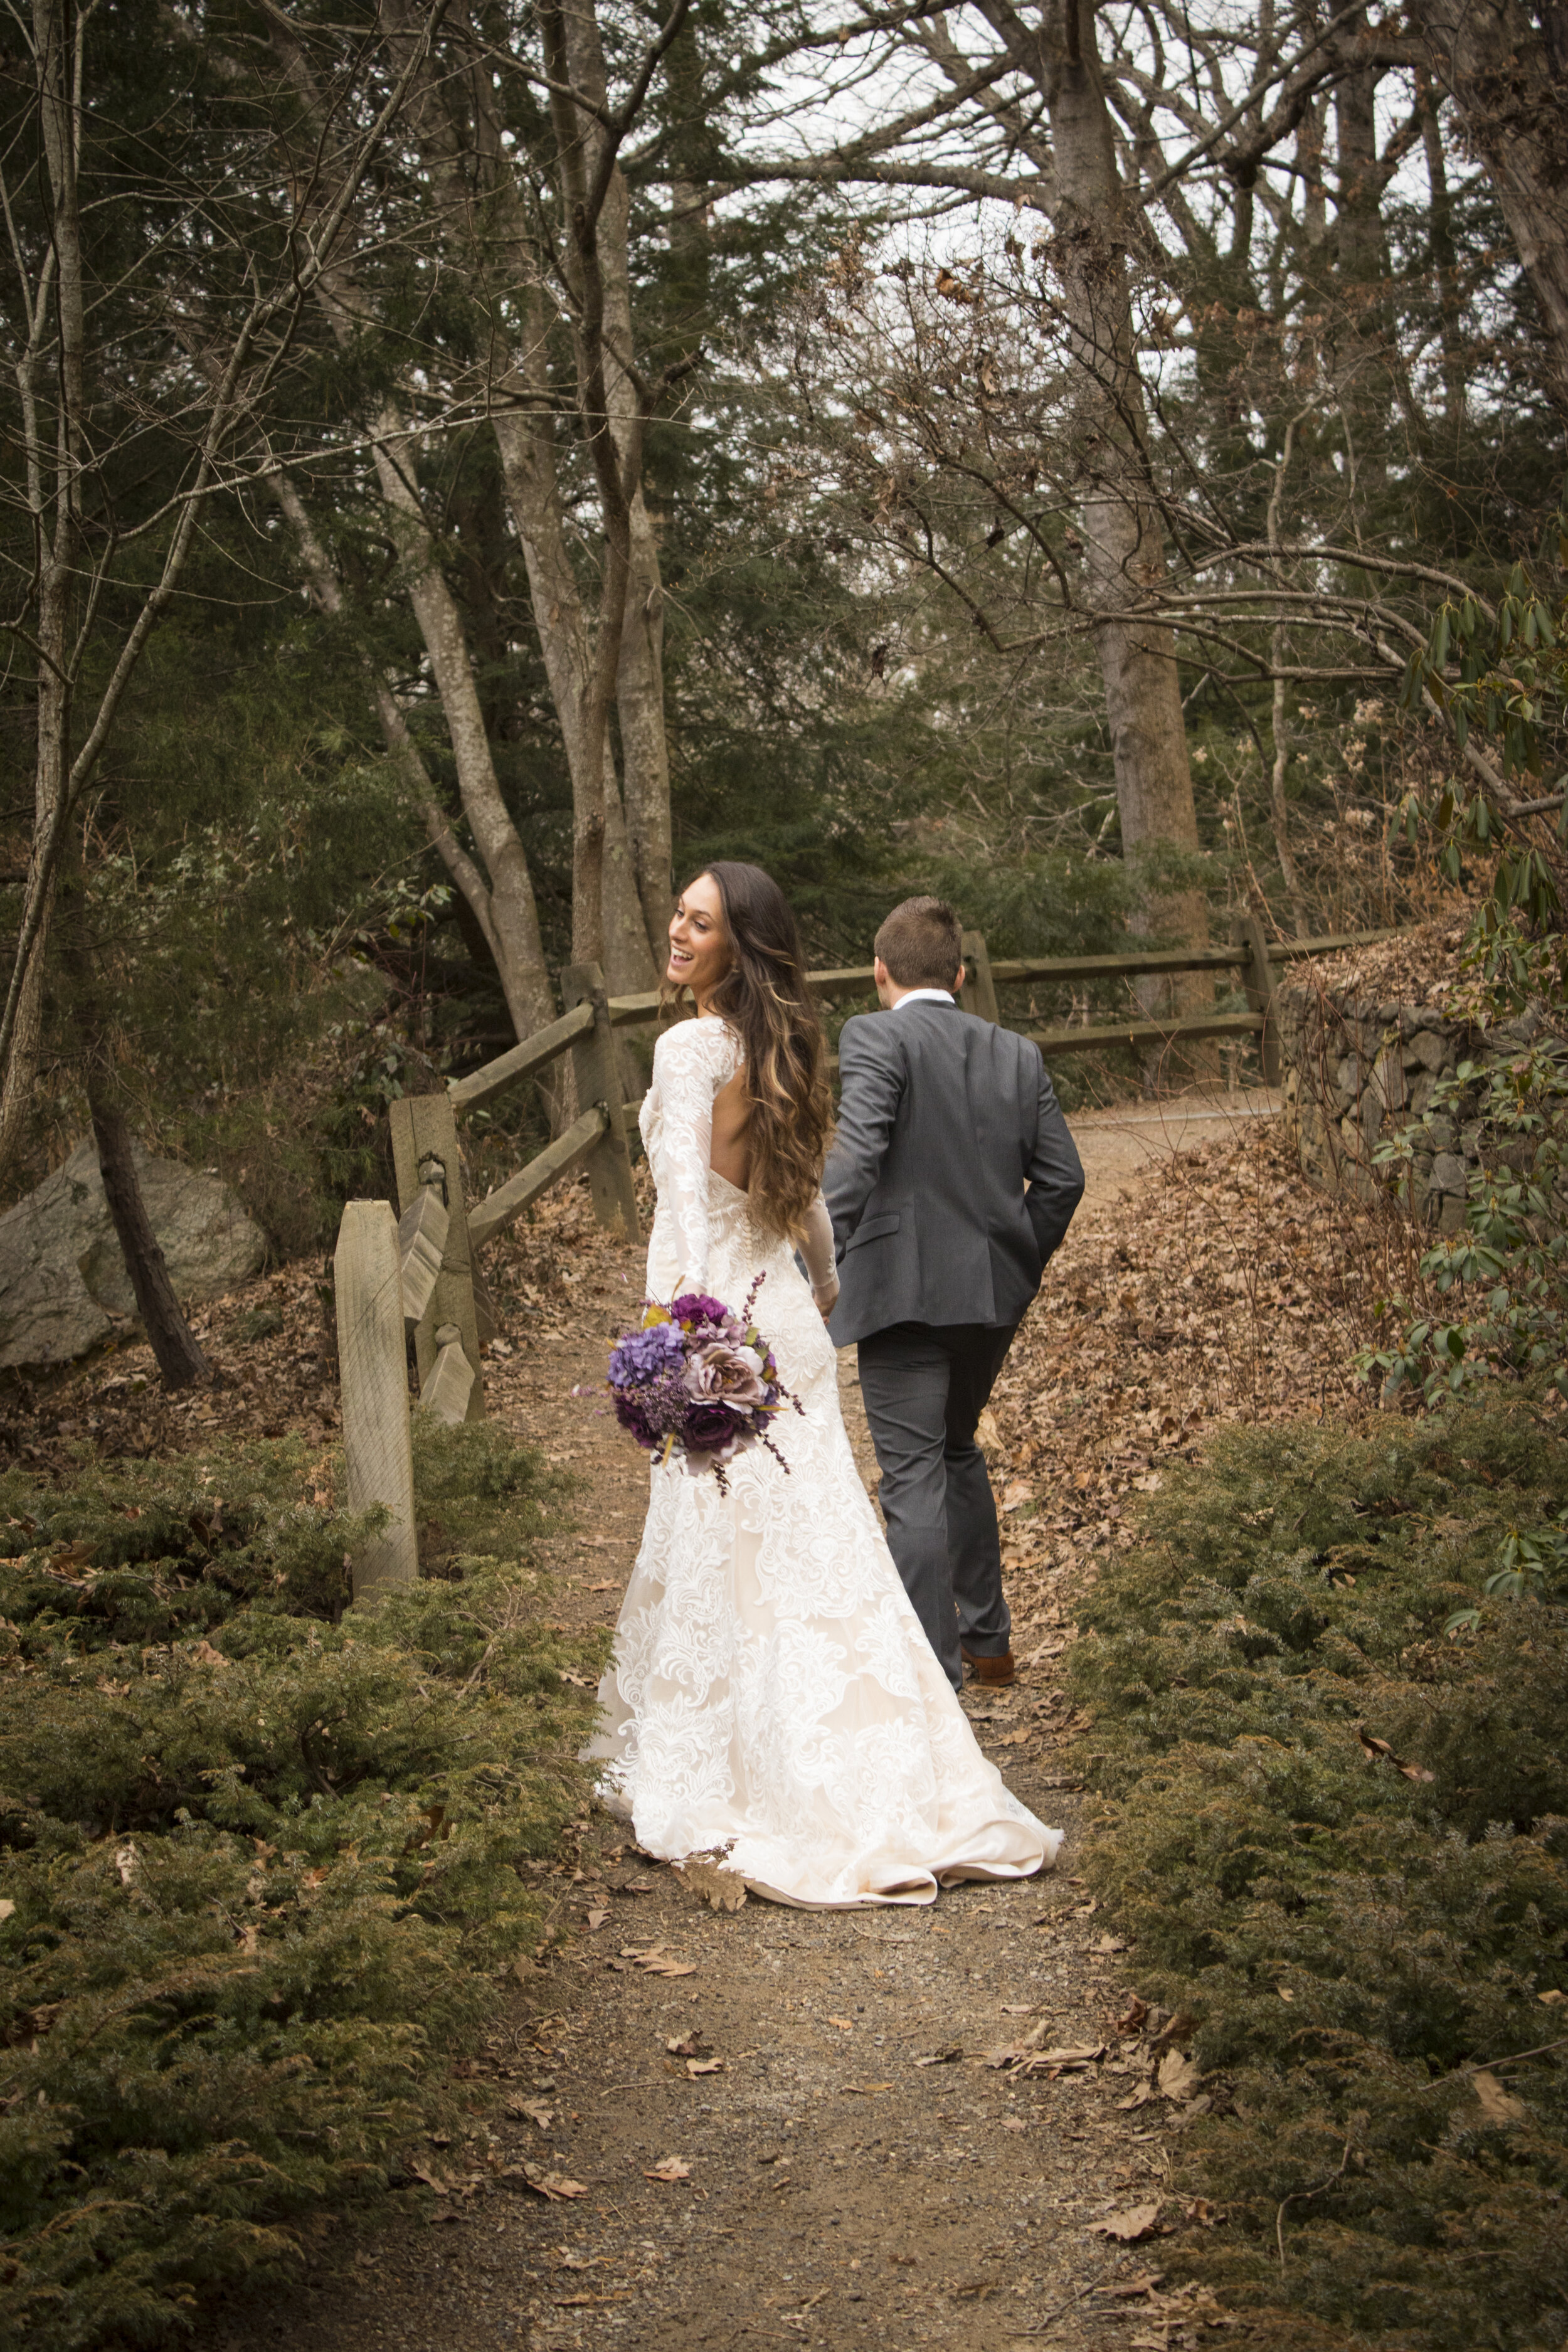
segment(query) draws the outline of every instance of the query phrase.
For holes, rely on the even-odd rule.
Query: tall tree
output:
[[[0,61],[8,132],[4,194],[11,268],[2,299],[14,398],[0,410],[12,561],[11,634],[31,668],[35,744],[29,856],[0,1026],[0,1162],[15,1150],[29,1104],[40,1043],[46,951],[63,860],[129,687],[180,582],[204,509],[247,467],[246,434],[288,381],[292,331],[352,215],[360,187],[405,99],[413,73],[379,89],[353,85],[356,126],[316,194],[314,234],[294,242],[275,215],[268,188],[235,168],[233,140],[216,126],[198,51],[150,11],[79,12],[65,0],[35,0],[30,23],[13,17]],[[149,1240],[99,1034],[85,1013],[89,1097],[111,1210],[132,1271]],[[189,368],[172,320],[183,292],[204,271],[212,332],[206,370]],[[166,1379],[199,1377],[200,1361],[153,1322]],[[99,167],[115,171],[119,201],[108,206],[83,198]],[[146,100],[163,68],[155,135]]]
[[[1476,151],[1484,161],[1519,256],[1538,299],[1548,341],[1544,376],[1558,407],[1568,409],[1568,16],[1555,0],[1412,0],[1410,15],[1422,37],[1435,83],[1451,97]]]

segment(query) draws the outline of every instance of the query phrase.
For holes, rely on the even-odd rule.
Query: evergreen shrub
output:
[[[1216,2289],[1259,2346],[1432,2352],[1561,2346],[1568,2323],[1568,1610],[1484,1589],[1510,1539],[1552,1522],[1568,1500],[1568,1437],[1555,1402],[1517,1392],[1363,1433],[1316,1425],[1230,1433],[1200,1467],[1176,1472],[1149,1509],[1138,1546],[1107,1566],[1087,1601],[1072,1668],[1078,1697],[1093,1717],[1083,1754],[1101,1800],[1088,1871],[1135,1942],[1140,1990],[1187,2015],[1210,2108],[1181,2124],[1183,2185],[1224,2206],[1225,2226],[1169,2241],[1171,2261]]]
[[[289,2262],[301,2220],[384,2189],[408,2140],[455,2114],[450,2059],[470,2044],[494,2001],[497,1975],[535,1948],[540,1924],[521,1872],[553,1849],[584,1792],[575,1757],[593,1704],[560,1670],[588,1666],[603,1637],[570,1638],[540,1621],[546,1583],[526,1555],[542,1517],[533,1463],[491,1427],[420,1432],[417,1505],[426,1528],[445,1524],[439,1576],[351,1609],[345,1557],[364,1527],[336,1508],[299,1443],[258,1444],[206,1461],[90,1466],[58,1492],[10,1472],[0,1485],[0,2336],[64,2352],[105,2341],[162,2342],[213,2287]]]

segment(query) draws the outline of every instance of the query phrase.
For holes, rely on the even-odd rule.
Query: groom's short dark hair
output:
[[[963,961],[962,925],[951,904],[931,896],[905,900],[887,916],[875,937],[874,952],[899,988],[908,989],[930,987],[950,990]]]

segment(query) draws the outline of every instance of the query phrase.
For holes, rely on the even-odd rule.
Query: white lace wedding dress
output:
[[[762,1271],[754,1315],[804,1412],[781,1414],[773,1430],[788,1472],[760,1446],[729,1465],[727,1496],[710,1475],[654,1465],[648,1516],[600,1692],[601,1728],[584,1754],[601,1764],[600,1794],[652,1854],[672,1861],[717,1850],[756,1893],[809,1907],[933,1900],[940,1883],[1025,1876],[1052,1864],[1061,1840],[1013,1797],[979,1750],[966,1717],[921,1630],[854,1463],[839,1407],[835,1350],[789,1246],[755,1225],[745,1196],[710,1168],[712,1100],[742,1060],[740,1041],[719,1018],[682,1022],[659,1037],[640,1122],[658,1194],[647,1265],[648,1295],[668,1301],[679,1283],[739,1307]],[[808,1244],[814,1282],[832,1285],[832,1234],[819,1202]]]

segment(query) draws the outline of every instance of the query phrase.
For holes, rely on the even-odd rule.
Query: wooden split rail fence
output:
[[[390,1108],[399,1214],[385,1202],[353,1202],[345,1209],[334,1262],[348,1506],[353,1511],[381,1506],[388,1522],[354,1567],[355,1593],[416,1577],[407,1352],[411,1341],[418,1376],[418,1413],[449,1424],[481,1416],[485,1403],[479,1349],[493,1330],[474,1254],[555,1184],[585,1167],[597,1221],[641,1239],[626,1124],[640,1106],[622,1095],[614,1031],[658,1020],[658,992],[609,998],[600,969],[592,963],[564,970],[563,1017],[436,1095],[399,1099]],[[1279,964],[1389,937],[1378,930],[1270,944],[1256,914],[1239,916],[1230,947],[1117,955],[991,961],[983,934],[964,933],[963,1008],[999,1023],[998,986],[1161,977],[1197,972],[1239,971],[1249,1009],[1172,1022],[1145,1019],[1026,1030],[1047,1056],[1123,1048],[1160,1050],[1184,1041],[1258,1038],[1265,1082],[1279,1084],[1279,1049],[1272,1008]],[[478,1203],[465,1202],[456,1116],[488,1104],[570,1055],[580,1116],[528,1165]],[[808,973],[820,997],[865,992],[874,984],[869,963]]]

